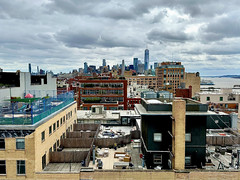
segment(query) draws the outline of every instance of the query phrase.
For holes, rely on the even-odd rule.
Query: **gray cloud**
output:
[[[148,0],[150,1],[142,0],[105,0],[99,1],[71,0],[67,1],[63,0],[44,0],[38,1],[20,0],[0,0],[0,65],[2,69],[9,70],[20,69],[27,71],[27,63],[31,62],[34,65],[42,64],[41,67],[50,70],[68,72],[73,68],[82,67],[85,60],[91,64],[100,65],[101,59],[105,58],[110,65],[121,63],[121,59],[125,59],[126,63],[132,63],[132,58],[137,57],[142,60],[144,55],[144,50],[147,45],[150,52],[150,63],[171,60],[181,60],[188,70],[203,70],[201,74],[214,73],[206,68],[214,63],[214,68],[221,69],[225,66],[224,62],[229,61],[226,71],[232,72],[233,68],[237,74],[240,67],[239,49],[240,31],[239,27],[240,21],[240,6],[238,0],[225,1],[205,0],[200,1],[184,0]]]
[[[240,22],[240,18],[237,13],[236,15],[235,13],[233,14],[225,15],[225,16],[218,18],[215,20],[214,20],[207,25],[201,28],[202,36],[203,40],[208,41],[216,41],[221,40],[225,38],[240,37],[240,25],[239,27]]]
[[[171,31],[165,31],[158,29],[154,29],[150,31],[147,35],[148,39],[153,41],[157,41],[162,43],[163,42],[178,42],[183,43],[188,40],[190,40],[193,38],[187,35],[187,34],[183,32]]]

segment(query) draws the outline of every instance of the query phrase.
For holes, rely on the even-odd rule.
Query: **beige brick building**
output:
[[[0,126],[1,138],[0,160],[1,164],[0,171],[0,179],[36,179],[35,175],[43,170],[49,162],[49,152],[56,151],[60,143],[60,139],[65,137],[67,131],[72,131],[74,122],[76,124],[77,116],[77,106],[75,101],[67,105],[55,112],[42,119],[36,123],[31,125],[4,125]]]
[[[192,86],[192,96],[193,98],[196,94],[200,92],[200,76],[198,72],[196,73],[185,73],[185,78],[180,82],[183,83],[184,83],[185,88],[189,88],[189,86]]]
[[[156,68],[156,75],[154,76],[127,76],[125,77],[128,82],[128,86],[133,86],[134,84],[139,85],[143,85],[155,90],[166,90],[174,94],[175,96],[176,90],[176,89],[181,88],[189,88],[189,86],[192,86],[192,97],[194,97],[196,93],[200,92],[200,78],[199,73],[185,73],[185,69],[181,62],[162,62],[160,66]]]
[[[147,86],[148,88],[157,89],[155,88],[159,87],[159,83],[158,83],[160,80],[161,79],[156,76],[147,76],[141,75],[143,76],[135,76],[125,77],[128,82],[128,86],[130,86],[134,84],[138,85]]]

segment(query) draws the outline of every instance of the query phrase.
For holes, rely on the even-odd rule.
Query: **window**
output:
[[[49,152],[52,152],[52,148],[53,147],[49,148]]]
[[[59,119],[57,122],[57,128],[59,128]]]
[[[5,139],[0,139],[0,149],[5,149]]]
[[[82,124],[84,124],[84,120],[77,120],[77,123]]]
[[[52,126],[49,126],[49,135],[53,134],[52,133]]]
[[[162,164],[162,155],[160,154],[154,154],[153,157],[153,163],[156,164]]]
[[[6,174],[6,161],[4,160],[0,160],[0,174]]]
[[[162,140],[162,133],[154,133],[154,141],[157,142],[161,142]]]
[[[62,117],[60,120],[60,125],[62,125],[63,121],[62,122]]]
[[[41,134],[41,141],[44,141],[45,139],[45,132],[44,130]]]
[[[229,94],[228,99],[228,101],[235,101],[236,97],[237,96],[233,94]]]
[[[122,117],[122,123],[123,125],[127,125],[128,123],[128,118],[126,117]]]
[[[53,131],[57,130],[56,129],[56,123],[54,123],[53,126]]]
[[[25,139],[23,138],[17,138],[16,141],[16,149],[25,149]]]
[[[56,151],[56,142],[53,146],[53,151]]]
[[[94,120],[94,124],[100,124],[102,122],[99,120]]]
[[[65,123],[65,116],[63,116],[63,123]]]
[[[185,156],[185,165],[191,165],[191,156]]]
[[[191,142],[191,133],[186,133],[185,136],[185,142]]]
[[[57,147],[59,147],[59,143],[60,144],[58,139],[57,142]]]
[[[220,101],[223,101],[223,97],[220,97]]]
[[[210,101],[210,97],[207,97],[206,100],[209,101]]]
[[[42,168],[43,170],[46,166],[46,155],[45,153],[42,157]]]
[[[17,174],[25,174],[25,160],[17,160]]]

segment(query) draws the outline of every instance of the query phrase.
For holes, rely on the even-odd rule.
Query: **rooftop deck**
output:
[[[121,153],[121,152],[124,153],[124,152],[130,156],[131,157],[131,161],[130,161],[133,165],[132,169],[143,169],[142,166],[142,161],[140,157],[141,151],[139,147],[134,147],[132,142],[131,144],[127,144],[127,146],[119,148],[115,149],[117,150],[112,149],[108,149],[102,148],[101,151],[106,151],[109,153],[106,155],[102,155],[104,156],[97,155],[96,159],[100,159],[103,163],[103,165],[102,169],[120,169],[118,168],[122,169],[122,167],[121,166],[117,167],[114,167],[114,164],[118,164],[118,162],[124,162],[122,159],[121,161],[119,156],[119,158],[114,158],[114,155],[116,152]],[[98,169],[97,164],[97,160],[93,166],[93,161],[91,161],[89,165],[89,167],[91,167],[94,169]],[[128,164],[130,163],[126,162],[124,163]],[[129,168],[128,166],[127,168]]]
[[[38,98],[20,99],[9,100],[9,101],[6,106],[5,104],[4,106],[0,106],[0,125],[32,125],[40,121],[46,117],[52,114],[66,106],[70,104],[74,101],[73,96],[73,92],[68,92],[66,93],[60,94],[55,97]]]

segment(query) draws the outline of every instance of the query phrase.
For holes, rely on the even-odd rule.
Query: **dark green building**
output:
[[[150,100],[142,99],[141,104],[135,104],[136,110],[141,116],[141,122],[139,125],[141,129],[142,150],[147,168],[153,168],[160,165],[163,169],[172,169],[172,140],[174,137],[172,134],[172,123],[173,119],[172,114],[172,103],[163,103],[157,100]],[[224,116],[208,111],[208,105],[199,103],[195,101],[188,99],[183,99],[186,101],[185,118],[185,168],[201,168],[205,165],[206,147],[206,129],[212,129],[223,128],[231,126],[231,119],[228,114]],[[178,111],[182,111],[181,109]]]

